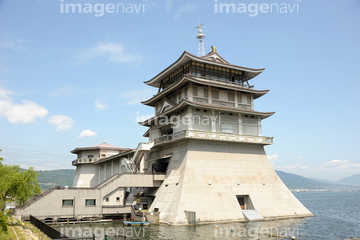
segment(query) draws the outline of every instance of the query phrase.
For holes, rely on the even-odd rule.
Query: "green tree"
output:
[[[23,205],[28,199],[36,194],[40,194],[40,189],[37,181],[37,177],[38,173],[34,171],[32,167],[25,171],[21,170],[18,165],[7,165],[2,163],[3,159],[0,157],[0,214],[4,214],[6,199],[8,197],[12,198],[18,205]]]

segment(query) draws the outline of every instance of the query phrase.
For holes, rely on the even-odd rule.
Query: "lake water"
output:
[[[108,223],[85,225],[71,225],[69,226],[78,229],[77,235],[81,234],[86,235],[90,233],[95,233],[98,240],[103,240],[106,232],[110,235],[118,234],[125,235],[129,238],[139,238],[144,240],[171,239],[192,239],[196,240],[221,239],[291,239],[291,236],[295,236],[297,240],[303,239],[310,240],[316,240],[320,239],[333,240],[345,239],[350,237],[355,238],[360,238],[360,192],[303,192],[293,194],[316,216],[311,218],[279,220],[261,222],[239,223],[215,224],[195,226],[166,226],[162,225],[138,227],[123,227],[121,222]],[[66,231],[68,226],[56,226],[56,229]],[[110,238],[115,240],[117,238]]]

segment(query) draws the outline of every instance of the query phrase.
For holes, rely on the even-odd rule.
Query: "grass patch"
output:
[[[8,240],[10,239],[15,240],[17,239],[15,234],[14,233],[14,229],[19,239],[19,240],[23,240],[32,239],[31,236],[33,237],[37,237],[37,239],[42,240],[52,240],[49,238],[43,233],[29,222],[26,222],[18,220],[12,217],[6,217],[6,218],[8,225],[8,231],[6,232],[0,232],[0,239],[3,240]]]
[[[9,227],[7,232],[0,232],[0,239],[4,240],[8,240],[10,239],[15,240],[17,239],[13,231],[12,227]]]

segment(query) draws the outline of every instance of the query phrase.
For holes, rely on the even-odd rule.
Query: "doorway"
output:
[[[251,199],[249,195],[236,195],[237,200],[242,211],[243,210],[253,210],[255,209],[252,203]]]

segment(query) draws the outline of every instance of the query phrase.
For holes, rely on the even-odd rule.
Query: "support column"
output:
[[[98,184],[102,183],[101,182],[101,164],[96,165],[98,166]]]
[[[242,122],[242,114],[239,113],[238,122],[239,134],[242,135],[243,133],[243,132],[242,125],[243,127]]]
[[[190,110],[188,114],[187,113],[188,117],[188,130],[193,130],[193,117],[192,110],[194,109],[190,108],[189,108]]]
[[[212,104],[212,90],[211,86],[208,86],[208,94],[209,104]]]
[[[254,96],[252,93],[250,96],[251,110],[254,110]]]
[[[193,85],[191,81],[189,84],[188,93],[188,97],[189,101],[193,101]]]
[[[107,173],[107,165],[105,161],[104,163],[104,177],[103,181],[107,179],[106,175]]]
[[[234,91],[234,97],[235,107],[238,108],[238,92],[236,91]]]
[[[219,120],[216,115],[215,112],[215,111],[213,108],[211,111],[211,130],[212,132],[216,132],[216,121],[220,121]]]
[[[262,117],[258,116],[258,136],[262,136],[261,119],[261,118]]]

